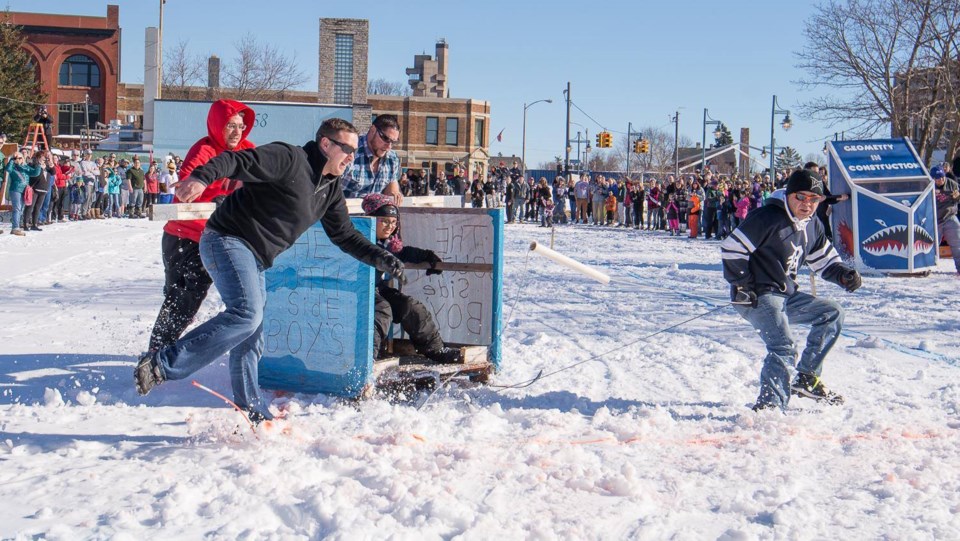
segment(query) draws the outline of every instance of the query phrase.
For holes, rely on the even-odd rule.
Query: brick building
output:
[[[54,137],[58,144],[79,139],[81,129],[95,126],[97,122],[105,123],[117,117],[118,87],[120,76],[120,47],[119,6],[108,4],[105,17],[9,12],[11,23],[22,27],[26,49],[36,67],[42,91],[49,96],[49,107],[54,123]]]
[[[432,176],[443,170],[450,175],[455,164],[461,164],[472,177],[473,171],[485,171],[489,158],[489,139],[490,105],[486,101],[469,99],[369,95],[368,100],[375,114],[397,114],[400,125],[400,143],[394,148],[405,167],[430,169]]]

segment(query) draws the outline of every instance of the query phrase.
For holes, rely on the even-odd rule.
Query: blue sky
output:
[[[491,154],[520,154],[523,104],[546,98],[554,99],[527,110],[527,163],[536,164],[563,153],[565,115],[562,90],[571,81],[573,102],[620,139],[628,124],[659,127],[672,132],[671,115],[680,108],[680,133],[697,142],[701,141],[703,108],[709,108],[710,116],[726,123],[737,140],[740,127],[750,127],[753,146],[769,145],[771,96],[777,94],[782,107],[793,111],[794,128],[785,133],[777,126],[777,145],[791,145],[803,155],[821,150],[823,140],[846,127],[828,127],[798,116],[796,104],[812,96],[793,82],[804,75],[794,68],[794,52],[803,47],[802,24],[818,2],[799,0],[705,2],[698,0],[670,3],[643,0],[586,3],[562,1],[488,1],[480,4],[457,1],[284,2],[167,0],[164,13],[164,42],[170,45],[186,38],[192,52],[219,55],[226,63],[233,53],[233,44],[248,31],[296,55],[309,79],[304,88],[316,89],[319,17],[369,18],[371,27],[369,77],[403,81],[416,53],[433,54],[436,39],[445,38],[450,46],[450,88],[452,97],[482,99],[492,103]],[[114,0],[119,5],[122,34],[122,82],[142,83],[144,27],[157,25],[159,0]],[[107,3],[88,0],[7,0],[9,10],[105,16]],[[571,120],[587,127],[592,135],[601,127],[574,107]],[[504,128],[503,143],[492,138]]]

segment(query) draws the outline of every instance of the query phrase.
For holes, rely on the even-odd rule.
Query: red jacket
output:
[[[202,165],[214,157],[228,150],[242,150],[254,148],[254,144],[247,139],[255,120],[255,112],[249,107],[237,101],[223,99],[215,102],[211,105],[207,120],[208,135],[195,143],[188,152],[180,169],[179,178],[182,180],[187,178],[193,170]],[[207,220],[171,220],[164,227],[165,232],[175,236],[198,242]],[[240,142],[235,149],[227,149],[223,134],[228,119],[237,114],[243,115],[245,128]],[[229,195],[233,190],[233,182],[226,187],[223,182],[229,179],[223,178],[210,183],[195,202],[211,202],[217,197]],[[176,197],[173,202],[180,202]]]
[[[55,185],[58,188],[65,188],[73,173],[73,166],[68,164],[59,164],[56,166]]]

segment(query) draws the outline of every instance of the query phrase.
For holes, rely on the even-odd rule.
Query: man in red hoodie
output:
[[[193,319],[200,307],[213,281],[202,264],[199,248],[200,237],[207,220],[172,220],[165,225],[162,241],[162,255],[165,272],[164,299],[150,338],[149,350],[155,351],[176,341]],[[180,171],[179,178],[187,178],[193,170],[225,151],[236,151],[254,148],[254,144],[247,140],[255,119],[255,112],[243,103],[223,99],[212,103],[207,120],[208,135],[195,143],[187,154]],[[194,202],[218,202],[238,188],[239,182],[224,178],[212,182]]]

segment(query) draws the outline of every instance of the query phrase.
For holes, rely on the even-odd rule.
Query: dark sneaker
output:
[[[273,421],[273,416],[269,414],[265,414],[261,412],[254,410],[247,410],[246,412],[247,416],[250,421],[255,427],[267,421]]]
[[[830,405],[840,405],[844,403],[844,398],[840,395],[827,389],[823,384],[820,378],[816,376],[808,374],[800,373],[791,385],[792,394],[799,397],[811,398],[819,402],[823,402]]]
[[[779,410],[780,408],[775,404],[771,403],[767,403],[757,402],[750,408],[755,412],[759,412],[769,410]]]
[[[135,370],[135,382],[138,394],[142,396],[146,395],[156,386],[162,383],[164,379],[156,360],[156,351],[149,351],[142,356],[139,361]]]
[[[450,348],[445,346],[434,352],[428,352],[424,355],[433,362],[441,364],[461,364],[464,362],[462,353],[460,348]]]

